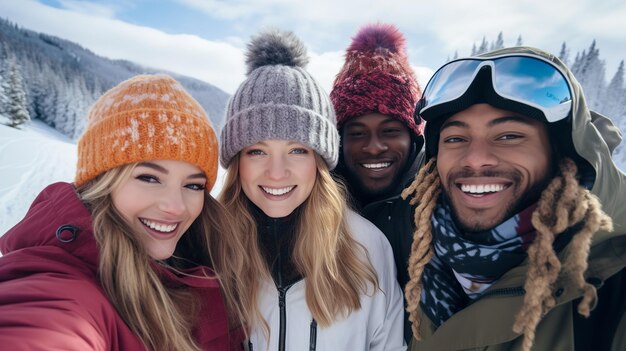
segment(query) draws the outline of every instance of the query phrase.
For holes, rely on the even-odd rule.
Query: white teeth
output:
[[[158,223],[144,219],[140,219],[141,222],[145,225],[154,230],[161,232],[168,233],[173,231],[177,228],[178,224],[168,225]]]
[[[375,169],[386,168],[390,166],[392,164],[389,162],[386,162],[382,163],[364,164],[361,165],[364,167],[370,169]]]
[[[289,192],[295,188],[295,186],[284,187],[282,188],[275,188],[263,187],[262,185],[262,189],[269,194],[277,196],[283,195]]]
[[[471,185],[463,184],[462,183],[461,188],[462,191],[467,193],[478,194],[498,192],[504,190],[505,186],[501,184],[495,184],[475,185]]]

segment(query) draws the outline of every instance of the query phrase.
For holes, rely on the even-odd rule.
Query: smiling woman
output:
[[[239,290],[250,327],[249,350],[405,350],[402,332],[402,297],[397,280],[390,244],[375,226],[348,209],[343,186],[335,182],[330,173],[337,163],[339,134],[335,126],[335,115],[328,96],[305,68],[308,59],[303,43],[290,32],[271,30],[255,36],[248,48],[248,76],[230,100],[221,139],[221,163],[228,170],[225,184],[219,199],[236,218],[234,234],[244,245],[234,256],[242,269]]]
[[[119,186],[113,189],[111,197],[115,207],[136,233],[140,233],[139,240],[151,258],[161,260],[168,259],[175,251],[178,241],[200,214],[204,201],[204,193],[206,177],[197,166],[183,161],[164,160],[137,163],[132,169],[129,176],[125,178]]]
[[[225,209],[208,194],[215,182],[217,170],[217,143],[215,133],[203,109],[174,79],[163,75],[149,76],[145,75],[123,82],[104,94],[90,109],[87,128],[78,144],[78,163],[75,184],[59,183],[50,185],[40,194],[23,220],[0,239],[0,249],[4,255],[0,260],[0,344],[9,349],[47,349],[56,348],[80,350],[241,350],[244,336],[242,314],[233,283],[237,275],[226,262],[228,254],[238,243],[231,239],[224,241],[221,236],[231,237],[232,221]],[[33,314],[42,317],[33,321]]]

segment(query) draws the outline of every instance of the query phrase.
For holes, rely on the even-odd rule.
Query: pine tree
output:
[[[596,42],[594,39],[587,52],[584,51],[579,57],[577,54],[577,59],[572,66],[572,72],[583,87],[589,108],[596,111],[601,112],[607,106],[602,106],[601,98],[603,95],[605,87],[605,65],[604,61],[600,59],[599,49],[596,48]]]
[[[484,35],[480,46],[477,51],[477,54],[481,54],[486,52],[489,50],[489,46],[487,41]]]
[[[6,111],[7,111],[9,99],[7,95],[8,87],[8,68],[6,64],[7,60],[7,51],[6,44],[2,43],[0,46],[0,121],[5,121],[8,119]]]
[[[501,30],[498,35],[496,41],[492,43],[491,48],[491,50],[495,50],[499,49],[504,48],[503,34]]]
[[[2,66],[2,62],[0,60],[0,121],[5,121],[8,119],[6,111],[8,106],[9,99],[7,95],[8,85],[8,80],[5,71]]]
[[[563,42],[561,48],[558,58],[566,65],[570,64],[569,63],[568,61],[569,59],[569,48],[567,48],[566,43],[567,42]]]
[[[9,121],[8,121],[7,125],[11,127],[18,128],[30,120],[30,117],[27,108],[27,102],[22,77],[17,65],[13,59],[9,63],[9,74],[7,95],[9,99],[6,113]]]

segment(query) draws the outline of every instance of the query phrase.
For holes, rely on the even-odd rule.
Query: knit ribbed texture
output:
[[[111,169],[131,163],[153,160],[175,160],[186,161],[199,167],[207,176],[206,190],[210,191],[216,181],[218,149],[216,135],[205,112],[198,102],[191,97],[178,82],[166,75],[140,75],[125,81],[108,91],[96,101],[89,112],[87,128],[78,143],[78,161],[75,182],[76,186],[80,186]]]
[[[337,114],[337,127],[341,128],[348,119],[371,113],[379,113],[399,119],[406,124],[411,131],[417,135],[423,135],[424,123],[417,124],[412,116],[417,101],[421,95],[421,91],[407,57],[405,47],[405,39],[395,26],[384,24],[371,24],[362,28],[353,39],[352,43],[347,50],[345,63],[335,80],[330,96]]]
[[[244,148],[264,140],[277,139],[295,141],[310,147],[320,154],[331,169],[336,166],[338,158],[339,136],[335,126],[336,120],[334,110],[327,94],[319,84],[305,69],[308,59],[304,45],[293,33],[275,30],[259,33],[248,46],[247,61],[249,66],[247,79],[242,83],[229,101],[226,113],[225,124],[221,132],[221,151],[220,160],[223,167],[228,167],[233,157]]]

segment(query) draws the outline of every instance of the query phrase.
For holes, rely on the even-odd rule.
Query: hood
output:
[[[74,186],[68,183],[55,183],[46,187],[37,197],[32,204],[23,220],[16,225],[0,238],[0,251],[6,256],[13,252],[23,249],[30,248],[37,249],[43,252],[59,252],[58,249],[62,249],[71,255],[86,263],[90,269],[96,270],[98,259],[98,249],[92,231],[92,225],[90,213],[77,196]],[[57,231],[64,225],[72,226],[77,229],[73,239],[62,241],[57,238]],[[71,231],[59,232],[61,239],[71,238]]]
[[[552,135],[559,135],[572,144],[576,155],[584,162],[577,161],[579,168],[592,170],[594,179],[591,190],[600,200],[603,211],[609,215],[614,221],[614,234],[626,235],[626,206],[622,203],[626,197],[626,174],[619,170],[612,159],[612,152],[622,139],[621,133],[609,118],[589,110],[580,84],[568,67],[555,56],[543,51],[534,48],[524,47],[514,47],[493,51],[480,56],[486,57],[516,53],[537,55],[548,60],[561,69],[571,83],[573,99],[571,119],[568,120],[568,128],[561,129]],[[611,234],[600,232],[596,234],[596,241],[600,241]],[[558,128],[558,125],[552,126],[548,128]]]

